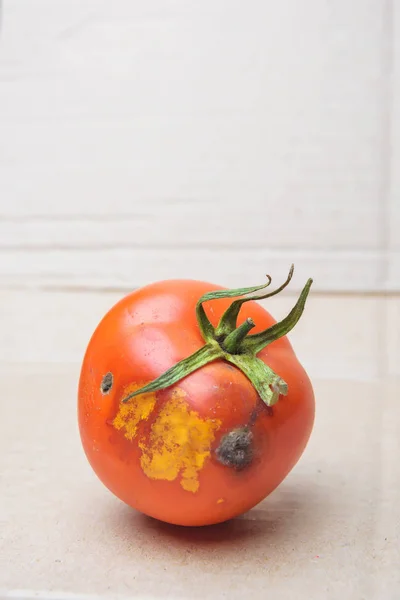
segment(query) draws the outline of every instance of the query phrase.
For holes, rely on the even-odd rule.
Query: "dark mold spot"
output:
[[[272,406],[268,406],[264,403],[263,402],[258,404],[256,408],[252,411],[248,424],[249,427],[253,427],[255,424],[258,418],[261,414],[265,412],[268,416],[272,417],[274,413],[273,407]]]
[[[273,416],[274,412],[274,408],[273,406],[269,406],[265,405],[265,407],[266,411],[269,416]]]
[[[113,385],[113,375],[110,371],[104,375],[104,376],[101,383],[100,389],[102,394],[108,394],[110,391]]]
[[[233,430],[223,436],[216,451],[217,460],[222,464],[233,468],[237,470],[243,469],[251,464],[253,457],[253,435],[248,427],[242,427]]]

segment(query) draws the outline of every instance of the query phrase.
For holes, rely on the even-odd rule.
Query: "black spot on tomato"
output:
[[[253,434],[248,427],[240,427],[229,432],[223,436],[215,452],[217,460],[222,464],[237,470],[241,470],[250,465],[253,459],[254,454],[253,447]]]
[[[100,387],[100,390],[102,394],[107,394],[111,391],[113,384],[113,375],[110,371],[103,376]]]
[[[274,413],[273,408],[272,406],[268,406],[262,402],[258,404],[256,408],[252,411],[248,424],[249,427],[253,427],[257,420],[260,415],[265,412],[268,416],[272,417]]]

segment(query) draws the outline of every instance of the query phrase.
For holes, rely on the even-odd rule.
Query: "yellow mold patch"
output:
[[[210,448],[222,421],[202,419],[197,412],[189,410],[183,390],[174,390],[170,400],[164,404],[152,426],[147,444],[143,439],[139,444],[142,450],[141,465],[144,472],[150,479],[173,481],[181,474],[181,485],[183,489],[194,493],[199,489],[198,473],[202,468],[206,460],[210,455]]]
[[[126,403],[121,402],[119,410],[113,421],[114,428],[118,430],[123,430],[125,438],[131,441],[136,436],[139,423],[144,420],[148,419],[155,406],[156,400],[156,395],[153,391],[148,393],[140,394],[130,400]],[[124,389],[123,398],[143,386],[144,385],[130,384]]]

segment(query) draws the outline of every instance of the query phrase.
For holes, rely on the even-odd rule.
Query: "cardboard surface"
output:
[[[315,427],[309,446],[295,469],[274,493],[250,512],[235,520],[218,526],[196,529],[174,527],[160,523],[137,513],[112,496],[96,478],[83,455],[76,425],[76,392],[78,368],[45,365],[27,368],[1,368],[2,383],[0,453],[0,597],[27,598],[84,598],[88,596],[106,598],[209,598],[340,599],[399,599],[400,592],[400,385],[394,382],[363,383],[340,381],[314,381],[317,409]]]

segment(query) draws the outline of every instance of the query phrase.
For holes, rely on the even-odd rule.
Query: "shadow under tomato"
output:
[[[214,557],[217,562],[221,556],[220,552],[213,554],[213,550],[224,550],[223,556],[231,551],[237,553],[251,547],[283,547],[292,543],[294,537],[298,540],[322,530],[328,513],[327,499],[320,488],[311,485],[293,486],[286,485],[282,486],[261,503],[250,511],[236,518],[219,524],[199,527],[187,527],[168,524],[138,513],[123,504],[117,520],[123,521],[125,534],[130,530],[133,536],[139,536],[142,541],[147,540],[150,546],[156,545],[157,552],[169,556],[175,552],[194,554],[198,557],[205,556],[209,562]]]
[[[265,535],[265,526],[260,527],[258,522],[248,521],[240,517],[219,524],[196,527],[188,527],[169,524],[141,515],[143,522],[143,528],[156,534],[167,543],[172,541],[183,544],[196,544],[196,546],[219,545],[224,544],[228,545],[233,542],[256,536],[261,534]]]

